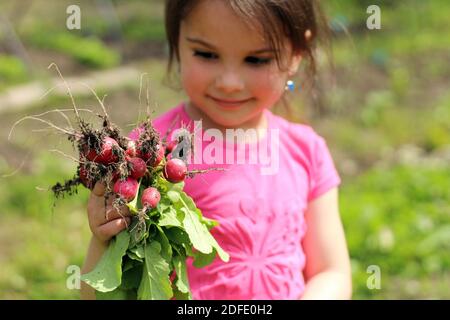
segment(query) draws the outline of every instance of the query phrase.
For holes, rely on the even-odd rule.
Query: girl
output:
[[[351,273],[347,248],[338,208],[338,189],[340,179],[324,139],[307,125],[291,123],[271,113],[270,109],[283,98],[287,81],[295,75],[303,59],[309,59],[314,66],[313,45],[319,32],[319,12],[314,0],[166,0],[166,26],[169,45],[169,72],[176,59],[182,85],[188,97],[186,101],[154,120],[153,124],[163,136],[169,128],[186,127],[195,134],[195,151],[190,160],[190,169],[201,169],[218,164],[228,170],[198,175],[186,181],[185,190],[194,200],[205,216],[221,223],[211,231],[222,248],[230,254],[230,262],[224,263],[218,259],[205,268],[197,269],[188,260],[188,274],[194,299],[347,299],[351,297]],[[88,204],[89,223],[93,234],[83,272],[88,272],[94,267],[104,251],[110,238],[125,228],[129,220],[127,209],[110,216],[110,221],[104,221],[103,186],[96,184]],[[93,290],[83,285],[82,298],[93,297]]]

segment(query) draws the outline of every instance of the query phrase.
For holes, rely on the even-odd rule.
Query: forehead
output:
[[[192,10],[187,17],[181,24],[180,34],[182,38],[189,37],[201,38],[219,49],[225,50],[230,48],[235,50],[250,51],[269,47],[269,44],[264,37],[263,29],[261,25],[258,21],[246,21],[234,12],[226,2],[221,0],[201,0]]]

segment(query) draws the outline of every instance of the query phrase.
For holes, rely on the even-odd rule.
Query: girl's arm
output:
[[[83,266],[81,272],[83,274],[87,273],[93,270],[96,265],[101,258],[103,254],[106,250],[108,246],[108,242],[102,242],[92,235],[86,258]],[[80,291],[80,295],[81,299],[86,300],[92,300],[96,299],[95,290],[91,287],[82,281],[81,282]]]
[[[306,264],[304,272],[306,287],[301,299],[350,299],[352,294],[351,272],[350,261],[343,228],[339,213],[338,202],[338,188],[333,188],[310,203],[305,214],[307,226],[307,231],[303,242],[303,246],[306,257]]]

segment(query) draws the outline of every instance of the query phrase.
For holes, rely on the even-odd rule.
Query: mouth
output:
[[[207,96],[214,101],[220,106],[226,108],[237,108],[241,106],[252,99],[253,98],[238,100],[221,99],[210,96]]]

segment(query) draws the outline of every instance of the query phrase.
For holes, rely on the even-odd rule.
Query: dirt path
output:
[[[70,85],[72,93],[76,96],[85,96],[91,94],[90,89],[84,85],[90,86],[94,90],[102,89],[113,90],[124,86],[128,84],[134,84],[139,83],[141,72],[134,68],[130,67],[121,67],[111,70],[89,73],[82,77],[69,77],[64,80]],[[6,112],[15,112],[27,109],[38,101],[52,88],[54,88],[51,94],[66,95],[66,88],[62,80],[56,77],[47,82],[45,81],[36,81],[23,85],[14,87],[8,90],[4,93],[0,95],[0,114]]]

